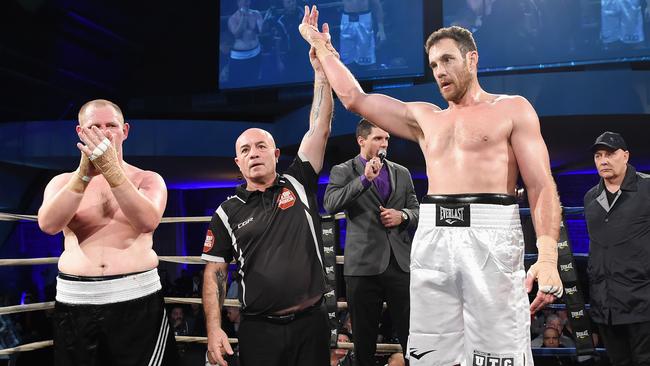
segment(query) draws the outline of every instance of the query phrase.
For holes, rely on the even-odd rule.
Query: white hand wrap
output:
[[[557,241],[549,236],[541,236],[537,238],[538,255],[538,259],[536,263],[529,268],[528,275],[534,277],[538,282],[538,287],[541,292],[552,294],[559,298],[563,295],[563,286],[557,268]]]
[[[82,151],[81,155],[81,159],[79,165],[80,166],[76,169],[75,173],[80,180],[86,184],[90,182],[93,177],[89,175],[92,164],[89,160],[88,156],[84,153]]]
[[[109,139],[108,138],[104,138],[96,147],[89,158],[90,161],[93,161],[104,154],[111,144]]]

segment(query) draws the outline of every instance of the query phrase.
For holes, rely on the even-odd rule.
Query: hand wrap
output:
[[[115,150],[108,139],[104,139],[95,149],[90,157],[95,156],[95,159],[89,158],[93,164],[101,173],[112,188],[119,186],[127,180],[126,176],[123,170]],[[97,155],[96,152],[100,149],[101,154]],[[108,145],[105,144],[108,140]]]
[[[299,31],[305,40],[306,39],[315,50],[317,56],[320,60],[324,60],[327,56],[332,55],[339,58],[339,54],[328,40],[322,38],[318,38],[312,37],[312,32],[314,31],[314,27],[310,25],[302,23],[299,27]],[[319,34],[317,29],[315,32]]]
[[[90,161],[93,161],[103,155],[110,146],[111,144],[109,139],[108,138],[104,138],[95,148],[89,158]]]
[[[538,281],[538,287],[541,292],[552,294],[559,298],[563,295],[563,286],[557,268],[557,241],[549,236],[541,236],[537,238],[538,258],[537,262],[530,267],[528,274]]]

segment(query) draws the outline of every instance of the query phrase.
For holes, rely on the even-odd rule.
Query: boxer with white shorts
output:
[[[482,89],[477,78],[478,52],[472,33],[461,27],[442,28],[431,34],[425,45],[430,66],[441,93],[450,106],[446,110],[427,102],[403,102],[385,95],[365,93],[350,71],[335,56],[327,36],[305,21],[299,28],[303,37],[314,47],[330,83],[346,109],[359,114],[390,133],[418,143],[425,157],[428,181],[428,194],[437,196],[462,195],[484,198],[496,195],[514,196],[520,172],[526,188],[537,239],[538,259],[525,276],[521,262],[521,236],[514,202],[492,210],[494,202],[476,201],[444,202],[449,204],[470,203],[465,213],[470,221],[468,227],[439,227],[433,224],[431,211],[439,206],[423,202],[419,227],[411,251],[411,323],[408,351],[411,365],[491,365],[498,356],[502,365],[533,364],[527,349],[529,342],[528,323],[524,290],[531,292],[534,280],[538,282],[539,290],[528,311],[532,314],[563,294],[562,284],[557,269],[557,250],[561,213],[558,196],[551,172],[548,152],[541,134],[539,118],[525,97],[491,94]],[[460,212],[451,210],[446,218],[454,223]],[[474,217],[485,210],[487,214]]]
[[[490,365],[486,358],[500,359],[498,365],[525,365],[524,360],[532,360],[530,341],[530,315],[528,298],[524,285],[525,273],[523,261],[524,245],[518,206],[513,196],[492,194],[425,196],[422,202],[420,224],[412,245],[411,281],[411,304],[409,350],[411,364],[459,364],[465,359],[469,365]]]

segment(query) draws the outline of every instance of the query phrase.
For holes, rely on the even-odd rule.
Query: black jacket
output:
[[[595,322],[605,324],[626,324],[646,321],[650,321],[650,175],[637,172],[633,166],[629,165],[619,191],[611,206],[608,203],[603,179],[584,196],[585,215],[590,241],[590,252],[588,268],[590,287],[591,316]]]

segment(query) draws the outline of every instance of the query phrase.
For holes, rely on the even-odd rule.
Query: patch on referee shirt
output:
[[[283,188],[283,189],[278,198],[278,205],[280,209],[285,210],[291,207],[295,204],[296,198],[294,194],[291,190],[287,188]]]
[[[436,226],[441,227],[470,227],[470,204],[436,204]]]
[[[203,251],[205,253],[209,252],[209,250],[213,247],[214,243],[214,236],[211,230],[209,228],[207,231],[206,237],[204,242]]]

